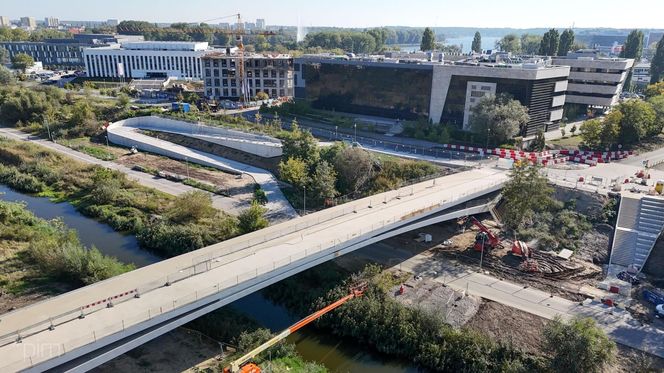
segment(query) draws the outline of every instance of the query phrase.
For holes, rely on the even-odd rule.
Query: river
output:
[[[95,246],[103,253],[117,258],[124,263],[133,263],[138,267],[157,262],[160,258],[139,248],[136,238],[130,235],[125,235],[117,232],[107,225],[82,215],[70,203],[54,203],[46,198],[32,196],[20,193],[0,184],[0,199],[8,201],[24,201],[28,209],[41,218],[48,219],[61,218],[66,225],[78,232],[81,242],[88,247]],[[419,372],[417,368],[397,359],[382,355],[360,347],[352,341],[321,333],[309,327],[287,338],[296,345],[296,349],[305,360],[318,362],[326,366],[330,372],[404,373]],[[261,292],[257,292],[228,305],[236,310],[245,314],[275,332],[280,331],[297,321],[297,317],[288,312],[284,307],[274,304],[263,296]]]

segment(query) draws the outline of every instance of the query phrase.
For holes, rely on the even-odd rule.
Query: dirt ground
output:
[[[511,254],[511,241],[504,239],[504,247],[485,252],[482,261],[483,268],[491,272],[496,277],[519,282],[527,282],[538,288],[575,301],[582,300],[587,296],[583,294],[584,285],[594,284],[601,273],[601,268],[593,263],[574,258],[568,261],[548,254],[535,252],[533,257],[538,263],[541,272],[529,272],[522,270],[522,258]],[[385,242],[394,247],[410,250],[415,254],[425,251],[435,255],[467,265],[478,266],[480,259],[480,253],[472,249],[478,229],[474,227],[465,230],[461,225],[454,222],[449,222],[444,224],[437,224],[423,228],[413,232],[388,239]],[[432,235],[433,241],[426,247],[412,239],[420,233],[427,233]],[[480,221],[494,232],[498,232],[496,225],[488,214]]]
[[[92,370],[97,373],[134,372],[194,372],[204,368],[217,366],[221,351],[219,344],[198,332],[183,328],[178,328],[120,356]]]
[[[465,325],[469,328],[484,333],[503,343],[511,343],[527,352],[535,354],[541,353],[542,343],[542,333],[547,323],[546,319],[491,301],[483,301],[476,315]],[[646,361],[650,363],[651,371],[664,371],[664,359],[651,356],[619,344],[615,362],[603,371],[608,372],[648,372]]]
[[[137,165],[150,167],[159,170],[186,176],[196,180],[203,181],[217,186],[228,191],[231,197],[240,200],[251,200],[253,197],[253,186],[255,183],[253,179],[246,175],[240,178],[235,175],[189,163],[188,165],[184,162],[161,156],[141,152],[137,154],[126,154],[118,158],[115,162],[130,167]]]

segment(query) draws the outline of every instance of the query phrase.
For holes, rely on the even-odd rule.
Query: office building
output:
[[[263,91],[272,98],[293,96],[293,59],[288,55],[273,55],[256,53],[244,55],[245,68],[246,96],[250,98]],[[238,99],[243,95],[241,81],[238,70],[239,57],[230,47],[223,51],[217,51],[203,56],[205,95],[211,99]]]
[[[0,27],[10,27],[11,25],[11,23],[9,17],[5,16],[0,16]]]
[[[118,26],[119,22],[117,19],[109,19],[106,21],[106,25],[113,27]]]
[[[618,103],[619,97],[630,70],[634,63],[634,59],[612,58],[600,57],[600,51],[587,49],[569,53],[564,57],[552,57],[552,63],[556,65],[570,66],[570,71],[566,102],[568,104],[577,104],[600,108],[608,108]]]
[[[651,80],[650,71],[650,63],[639,63],[634,65],[632,69],[632,78],[631,83],[639,87],[644,87],[650,84],[650,78]]]
[[[103,47],[83,49],[83,56],[88,76],[95,77],[155,78],[171,78],[193,80],[202,80],[202,68],[201,57],[210,52],[207,42],[144,41],[141,42],[127,42]]]
[[[266,26],[265,19],[257,19],[256,22],[256,28],[259,30],[265,30],[266,28]]]
[[[46,17],[44,20],[44,26],[50,28],[56,28],[59,26],[59,22],[58,18],[52,17]]]
[[[37,25],[36,21],[34,17],[21,17],[20,20],[20,26],[21,26],[30,30],[32,30],[36,29]]]
[[[363,57],[350,59],[326,56],[305,56],[294,60],[295,99],[307,101],[315,108],[409,120],[426,118],[435,123],[444,123],[467,129],[472,107],[484,96],[506,93],[518,100],[529,109],[530,120],[520,133],[524,136],[534,135],[539,131],[553,131],[558,129],[562,116],[569,66],[550,66],[540,62],[516,64],[489,64],[465,62],[447,63],[437,61],[389,59],[384,57],[372,58]]]
[[[70,39],[48,39],[38,42],[27,41],[13,42],[0,41],[0,46],[7,50],[10,58],[19,53],[24,53],[29,55],[36,61],[41,62],[46,67],[53,68],[81,69],[85,66],[82,53],[83,48],[100,47],[133,40],[142,40],[143,36],[125,35],[85,34],[76,34]]]

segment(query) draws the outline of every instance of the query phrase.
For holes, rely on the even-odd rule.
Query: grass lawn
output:
[[[562,138],[549,141],[549,143],[555,145],[568,149],[578,149],[582,141],[581,136],[577,135],[575,136],[569,136]]]

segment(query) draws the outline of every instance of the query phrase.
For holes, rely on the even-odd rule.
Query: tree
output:
[[[286,160],[286,162],[282,161],[279,164],[279,170],[280,178],[285,181],[291,184],[296,188],[301,189],[307,185],[308,181],[308,167],[305,162],[298,158],[291,157]]]
[[[521,41],[519,37],[515,34],[506,34],[503,38],[496,42],[496,48],[502,51],[506,52],[519,53],[521,50]]]
[[[80,100],[71,107],[71,115],[69,119],[69,123],[78,133],[86,135],[92,135],[98,132],[99,128],[95,113],[92,107],[87,100]]]
[[[10,70],[5,67],[0,65],[0,84],[5,85],[11,84],[15,81],[14,76]]]
[[[651,84],[649,84],[646,88],[644,92],[646,98],[650,98],[661,95],[664,95],[664,80],[663,82],[659,82]]]
[[[478,134],[493,144],[501,144],[507,142],[512,139],[529,120],[527,109],[517,100],[512,99],[506,95],[499,95],[497,96],[484,96],[471,110],[469,124],[470,131]]]
[[[345,193],[356,192],[362,188],[372,176],[373,164],[373,160],[370,153],[364,149],[353,147],[349,147],[342,150],[337,154],[334,161],[334,165],[339,178],[340,190]]]
[[[267,100],[269,99],[269,95],[266,93],[262,91],[261,91],[256,94],[256,100],[263,101],[263,100]]]
[[[301,130],[296,120],[293,120],[291,127],[291,131],[282,137],[282,158],[288,159],[291,158],[298,158],[304,161],[310,166],[317,163],[320,156],[318,146],[318,142],[309,131]]]
[[[335,185],[336,185],[336,172],[332,166],[326,161],[323,160],[317,164],[310,182],[310,188],[314,197],[321,200],[331,199],[338,195]]]
[[[580,135],[583,143],[587,148],[592,149],[600,149],[602,141],[601,137],[602,129],[603,125],[601,120],[597,119],[593,119],[585,121],[581,124],[580,129]]]
[[[19,53],[15,55],[14,55],[12,59],[12,64],[13,68],[22,70],[24,72],[29,68],[33,66],[35,62],[33,58],[29,55],[24,53]]]
[[[664,79],[664,36],[657,43],[654,56],[651,61],[650,73],[651,75],[651,83],[656,83],[663,79]]]
[[[5,48],[1,47],[0,48],[0,65],[5,64],[8,62],[9,62],[9,54],[7,50]]]
[[[554,201],[552,197],[553,193],[553,189],[549,186],[547,178],[543,176],[539,173],[539,166],[529,164],[525,162],[515,164],[510,174],[510,179],[505,185],[502,192],[504,203],[504,209],[503,220],[506,226],[511,229],[517,229],[525,223],[530,221],[536,212],[544,211],[548,209],[553,205]]]
[[[521,40],[520,40],[522,52],[529,55],[534,55],[538,53],[540,46],[541,41],[543,36],[525,33],[521,35]]]
[[[119,106],[124,109],[124,108],[128,108],[127,107],[131,101],[128,95],[124,93],[119,93],[117,97]]]
[[[481,35],[479,31],[477,31],[474,36],[472,43],[471,50],[475,52],[480,53],[482,52],[481,41]]]
[[[566,56],[571,49],[574,44],[575,34],[574,36],[574,31],[570,29],[566,29],[560,36],[560,41],[557,53],[558,56]]]
[[[628,35],[623,49],[620,54],[620,58],[628,58],[635,59],[637,62],[641,60],[643,50],[644,40],[644,33],[641,31],[636,29],[631,31]]]
[[[547,56],[554,56],[558,53],[559,45],[560,40],[558,31],[556,29],[552,28],[544,34],[542,40],[540,44],[539,54]]]
[[[420,50],[423,51],[431,51],[435,49],[435,35],[432,30],[428,27],[427,26],[423,32],[420,46]]]
[[[530,145],[530,151],[536,151],[540,152],[544,150],[546,143],[544,134],[542,130],[539,130],[536,135],[535,137]],[[564,133],[563,136],[564,138]]]
[[[264,215],[267,210],[261,206],[254,200],[249,208],[241,212],[238,216],[238,227],[242,235],[248,233],[265,228],[270,224],[264,216]]]
[[[654,125],[654,131],[660,133],[664,127],[664,95],[658,95],[648,99],[648,102],[654,110],[656,119]]]
[[[657,127],[655,126],[656,114],[651,105],[644,101],[633,99],[620,103],[614,110],[620,111],[623,115],[621,123],[621,128],[620,139],[626,144],[634,144],[639,143],[644,138],[658,135]]]
[[[575,318],[569,321],[563,321],[559,316],[548,322],[543,333],[544,340],[543,344],[544,350],[551,354],[550,367],[554,372],[575,373],[590,373],[603,371],[606,365],[613,361],[616,348],[615,344],[595,322],[592,318]]]
[[[600,144],[603,149],[607,148],[611,149],[617,142],[620,134],[620,130],[624,116],[621,112],[617,110],[613,110],[606,115],[602,121],[602,127],[600,133]]]
[[[211,194],[200,190],[187,192],[178,196],[167,214],[169,220],[178,223],[196,222],[204,219],[209,219],[213,217],[217,214],[217,210],[213,207],[212,202]]]

